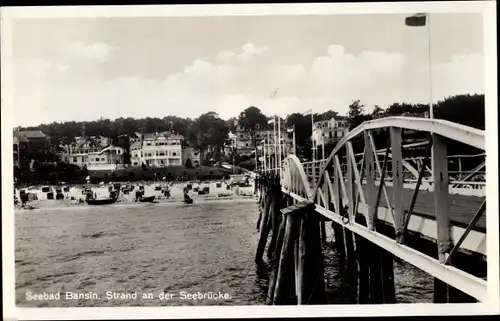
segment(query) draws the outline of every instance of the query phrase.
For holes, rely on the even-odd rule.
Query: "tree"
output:
[[[321,114],[320,114],[317,120],[329,120],[333,118],[337,118],[338,116],[338,112],[331,110],[329,110],[325,112]]]
[[[235,133],[237,129],[236,127],[238,120],[236,117],[232,117],[226,121],[227,126],[230,132]]]
[[[372,116],[376,117],[377,116],[381,115],[384,111],[380,106],[376,105],[375,105],[373,110],[372,112]]]
[[[256,148],[257,144],[255,135],[257,130],[266,128],[267,122],[267,117],[263,114],[259,108],[252,106],[240,113],[238,120],[238,124],[242,127],[242,129],[250,135],[253,147]]]
[[[358,126],[365,121],[372,119],[371,115],[365,115],[364,112],[364,108],[365,106],[361,104],[359,100],[354,100],[349,107],[349,110],[347,115],[347,119],[349,124],[349,128],[352,129]]]
[[[220,159],[225,143],[227,139],[229,130],[225,121],[220,118],[216,112],[209,112],[202,115],[194,121],[195,126],[192,126],[189,134],[189,138],[193,143],[194,147],[200,150],[200,155],[203,156],[203,153],[209,151],[216,160]],[[204,157],[201,157],[203,162]]]
[[[185,163],[185,167],[188,168],[193,168],[193,164],[192,163],[191,158],[187,158],[186,162]]]

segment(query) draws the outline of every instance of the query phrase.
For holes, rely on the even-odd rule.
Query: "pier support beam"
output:
[[[343,227],[340,225],[334,222],[332,222],[332,228],[334,232],[335,246],[336,249],[341,259],[344,260],[346,259],[346,255],[344,238],[344,234]]]
[[[298,289],[298,304],[321,304],[325,303],[324,264],[320,235],[320,221],[317,213],[310,211],[303,216],[300,229],[299,247],[298,250],[299,256],[297,261],[298,265],[298,270],[300,282]]]
[[[286,217],[282,217],[278,232],[277,240],[274,249],[271,261],[271,268],[269,282],[268,293],[267,297],[266,304],[270,305],[273,304],[277,278],[281,253],[283,247],[283,243],[286,227],[287,221]],[[279,213],[284,216],[281,212]]]
[[[255,262],[258,264],[262,263],[263,259],[263,256],[267,242],[268,236],[270,231],[269,216],[272,203],[272,194],[268,191],[265,196],[265,203],[262,214],[262,219],[260,223],[260,236],[258,244],[256,253]]]
[[[278,236],[278,233],[282,219],[282,215],[281,210],[283,207],[284,201],[283,197],[287,197],[282,195],[281,190],[277,193],[273,193],[273,200],[270,211],[271,236],[272,235],[267,254],[268,259],[271,259],[274,251]]]
[[[282,210],[284,216],[283,221],[283,225],[284,233],[277,270],[276,278],[274,288],[274,293],[272,297],[272,303],[276,305],[297,304],[297,296],[296,275],[297,271],[295,255],[296,239],[297,241],[300,231],[300,217],[304,212],[314,207],[314,205],[309,203],[302,203],[300,204],[290,206]]]
[[[357,255],[358,271],[358,304],[369,304],[370,294],[369,265],[369,261],[368,257],[369,255],[368,242],[362,237],[356,234],[355,238]],[[364,216],[360,215],[356,217],[356,223],[366,226],[366,220]]]

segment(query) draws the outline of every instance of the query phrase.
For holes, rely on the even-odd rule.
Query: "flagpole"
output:
[[[323,166],[323,163],[325,159],[325,144],[324,133],[322,129],[321,133],[322,137],[321,135],[322,151],[322,161],[321,165]]]
[[[432,53],[431,38],[431,16],[429,12],[425,14],[417,14],[406,18],[405,23],[407,26],[414,27],[423,27],[427,26],[428,48],[429,74],[429,117],[431,120],[434,119],[433,102],[433,90],[432,86],[433,82],[432,77],[432,58],[431,51]],[[431,164],[435,163],[434,162],[434,153],[431,149]],[[423,15],[423,21],[409,20],[417,17],[421,18]],[[431,172],[431,180],[434,180],[434,176]],[[431,132],[432,136],[434,134],[432,130]]]
[[[430,119],[434,119],[433,104],[433,92],[432,83],[433,85],[432,78],[433,80],[432,73],[432,68],[431,47],[431,19],[430,14],[427,14],[428,20],[428,29],[427,27],[428,35],[428,50],[429,70],[429,79],[430,83],[429,90],[430,98],[429,96],[430,102],[429,107]]]
[[[274,161],[274,169],[278,168],[277,167],[277,152],[276,135],[276,116],[273,116],[273,137]]]
[[[312,174],[314,183],[316,174],[315,169],[315,162],[316,158],[315,151],[315,146],[314,129],[314,125],[313,112],[311,109],[311,123],[312,133],[311,137],[312,143],[312,169],[313,173]]]
[[[295,123],[293,126],[293,146],[294,154],[296,157],[296,143],[295,128]]]
[[[269,169],[271,166],[271,157],[270,159],[271,152],[269,147],[270,143],[269,145],[270,133],[268,129],[267,134],[267,152],[269,160],[268,159],[268,164],[267,168]]]
[[[278,148],[279,152],[278,159],[278,168],[282,169],[281,168],[281,160],[282,156],[281,141],[281,125],[280,127],[281,120],[279,116],[278,117]]]

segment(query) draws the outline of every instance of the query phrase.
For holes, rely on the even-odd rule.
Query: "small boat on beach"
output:
[[[139,202],[153,202],[155,199],[155,195],[151,196],[145,197],[140,197],[139,200]]]
[[[106,205],[115,203],[118,200],[115,198],[108,198],[104,199],[86,199],[87,204],[92,205]]]

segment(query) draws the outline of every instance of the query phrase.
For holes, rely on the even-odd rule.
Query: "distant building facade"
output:
[[[274,128],[268,128],[257,130],[253,133],[244,130],[242,126],[236,123],[236,133],[230,133],[229,136],[232,146],[235,146],[240,155],[253,155],[256,146],[259,152],[266,148],[268,152],[273,152],[275,147],[271,147],[275,139],[274,137],[275,133]],[[287,131],[285,120],[282,120],[280,125],[281,139],[281,143],[286,150],[287,155],[292,148],[293,142],[293,134]],[[278,136],[278,127],[276,124],[276,143]],[[264,147],[263,140],[267,141]],[[273,126],[272,124],[267,126]]]
[[[321,121],[315,122],[313,126],[313,136],[319,146],[324,142],[324,144],[334,144],[343,138],[349,131],[349,123],[345,120],[339,120],[334,118],[330,118],[332,119]]]
[[[14,166],[21,170],[29,168],[33,161],[47,161],[47,152],[51,149],[49,144],[50,138],[45,134],[38,130],[33,131],[14,131],[13,136],[13,154]]]
[[[111,139],[103,136],[91,136],[87,137],[76,137],[74,141],[70,144],[65,146],[61,146],[63,151],[60,155],[61,159],[62,160],[67,163],[77,165],[82,168],[85,167],[90,170],[112,170],[123,166],[124,160],[125,149],[111,144]]]
[[[147,166],[155,167],[159,167],[177,165],[184,165],[182,156],[183,152],[182,144],[184,137],[180,135],[169,132],[158,133],[136,134],[136,136],[130,139],[131,162],[133,166],[138,166],[144,164]]]
[[[182,157],[183,165],[186,165],[188,162],[189,159],[193,167],[197,167],[201,165],[200,155],[200,151],[193,147],[185,147],[183,148],[182,149]]]

